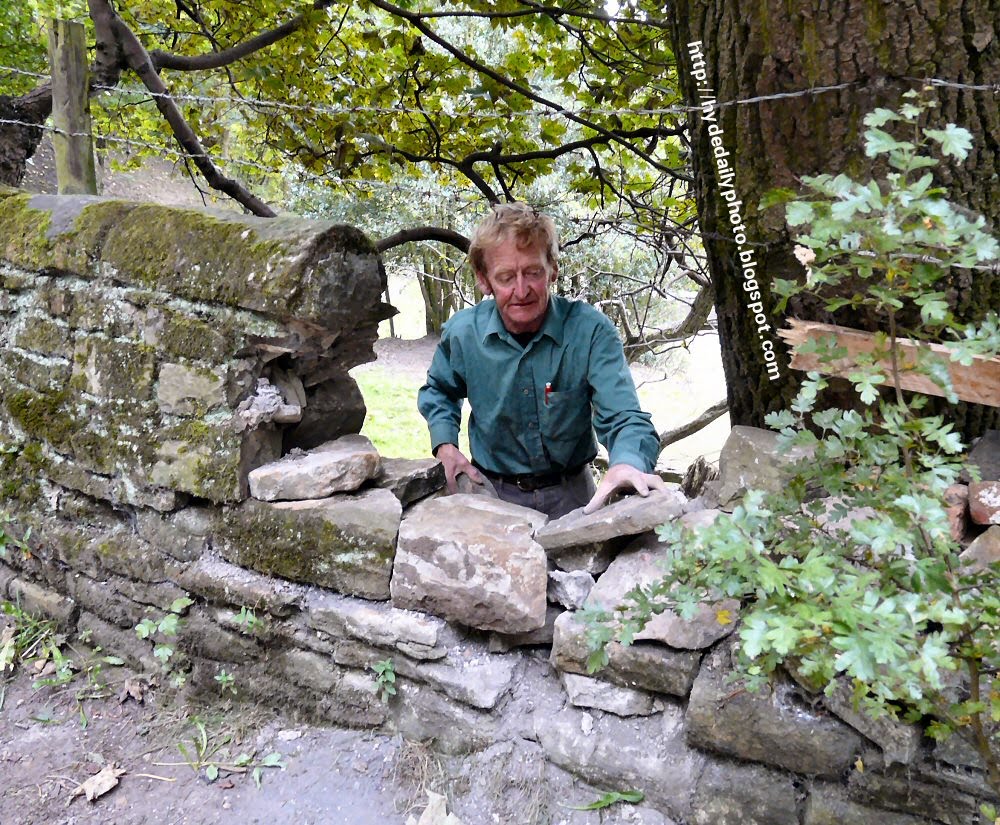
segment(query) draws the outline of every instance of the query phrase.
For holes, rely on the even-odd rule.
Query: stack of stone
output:
[[[967,464],[971,471],[974,467],[979,480],[963,484],[957,484],[949,488],[947,502],[953,536],[967,546],[962,558],[968,563],[983,566],[1000,561],[1000,431],[992,430],[982,436],[970,452]]]

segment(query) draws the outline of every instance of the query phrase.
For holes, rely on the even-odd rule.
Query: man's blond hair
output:
[[[557,264],[559,248],[555,224],[550,217],[522,202],[496,204],[487,216],[477,227],[473,233],[467,259],[476,274],[486,276],[485,253],[512,236],[518,247],[522,249],[538,244],[545,252],[547,261],[553,267]]]

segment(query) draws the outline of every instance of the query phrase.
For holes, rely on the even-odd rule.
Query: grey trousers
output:
[[[588,464],[576,474],[566,479],[563,483],[529,492],[522,491],[514,484],[497,479],[490,479],[499,497],[505,501],[534,509],[547,514],[550,518],[555,519],[587,504],[596,490],[592,467]]]

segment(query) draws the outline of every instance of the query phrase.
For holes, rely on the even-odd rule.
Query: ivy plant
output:
[[[887,172],[880,180],[857,181],[843,174],[804,178],[805,193],[776,192],[771,202],[785,202],[787,223],[799,231],[797,256],[808,269],[802,281],[775,284],[783,302],[804,291],[823,297],[830,311],[851,305],[881,319],[874,352],[858,358],[845,370],[858,398],[850,408],[819,408],[828,379],[809,372],[789,410],[767,416],[784,450],[803,447],[808,457],[791,465],[789,483],[776,495],[750,490],[733,514],[695,532],[671,523],[658,529],[664,545],[664,577],[654,585],[635,589],[614,610],[588,612],[591,670],[608,662],[605,647],[613,637],[627,644],[652,615],[671,608],[690,619],[701,602],[728,597],[742,601],[737,653],[741,675],[750,689],[760,688],[780,666],[802,684],[831,694],[846,681],[857,705],[876,718],[885,714],[924,726],[931,737],[965,736],[983,761],[990,786],[1000,794],[1000,678],[1000,598],[996,578],[998,565],[977,565],[961,557],[962,547],[950,531],[943,494],[960,477],[965,446],[944,416],[928,414],[926,397],[904,391],[900,381],[907,370],[927,375],[950,401],[957,401],[946,361],[931,351],[929,341],[945,342],[955,362],[1000,352],[1000,326],[995,312],[984,313],[976,324],[957,321],[948,302],[948,285],[955,272],[976,275],[997,265],[1000,249],[982,219],[948,201],[932,175],[942,156],[962,162],[973,145],[968,131],[952,124],[938,130],[925,125],[934,104],[912,91],[898,110],[878,109],[865,116],[865,153]],[[847,353],[830,338],[799,348],[817,353],[821,363],[844,365]],[[900,340],[916,341],[916,356],[904,354]]]

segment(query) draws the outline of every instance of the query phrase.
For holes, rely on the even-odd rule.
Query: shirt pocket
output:
[[[559,391],[553,391],[548,394],[547,403],[543,403],[541,421],[542,439],[552,461],[566,467],[581,441],[589,438],[592,428],[592,417],[589,385],[584,384],[575,388]]]

